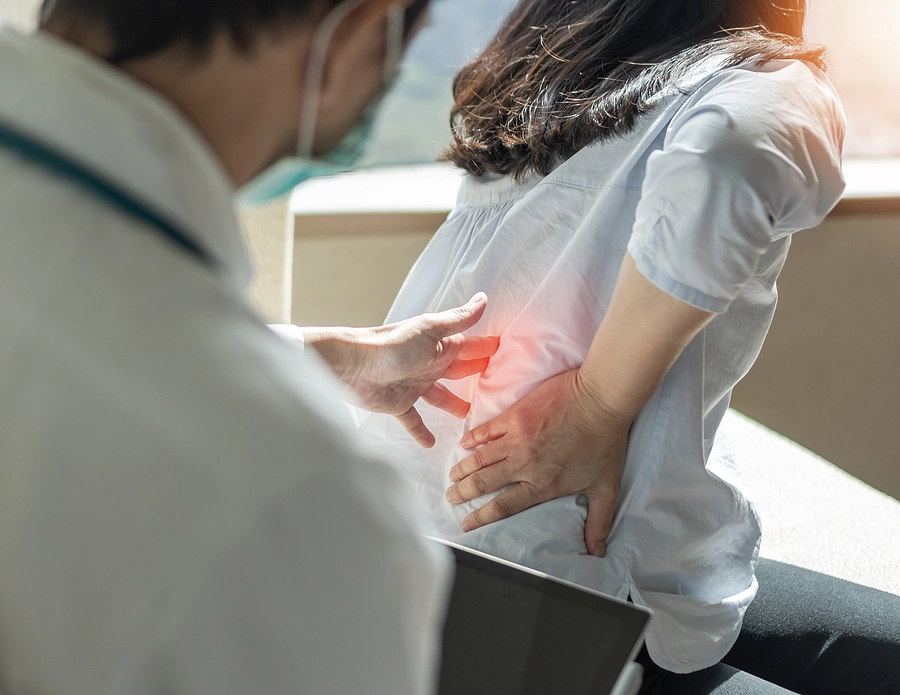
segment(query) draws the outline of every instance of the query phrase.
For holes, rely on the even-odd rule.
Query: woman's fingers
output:
[[[449,476],[452,482],[458,483],[465,478],[482,469],[492,465],[507,458],[507,450],[498,443],[485,445],[471,454],[454,466],[449,472]]]
[[[422,398],[425,402],[458,418],[464,418],[468,413],[470,406],[468,402],[460,398],[442,385],[435,383],[423,394]]]
[[[459,504],[499,490],[499,494],[466,518],[463,528],[467,531],[504,519],[545,501],[573,494],[586,494],[589,500],[589,510],[584,533],[584,539],[589,553],[604,556],[621,482],[628,437],[627,429],[599,418],[585,427],[585,414],[575,382],[578,372],[572,369],[549,379],[497,417],[468,432],[461,440],[461,446],[472,451],[449,472],[453,483],[446,495],[448,501]]]
[[[456,484],[451,486],[445,493],[445,499],[452,504],[458,505],[494,492],[515,482],[514,473],[500,460],[486,466],[461,480]]]
[[[529,482],[520,482],[498,495],[488,503],[465,518],[462,524],[463,531],[467,533],[481,527],[515,515],[545,500],[539,497],[536,490]]]
[[[490,361],[488,356],[483,358],[468,360],[454,360],[448,367],[441,378],[451,380],[455,380],[464,378],[485,371]]]
[[[418,443],[424,448],[429,448],[433,447],[435,443],[435,439],[432,433],[428,430],[419,414],[415,408],[409,408],[411,409],[402,414],[394,416],[398,421],[414,439]]]
[[[460,441],[460,446],[465,449],[471,449],[477,446],[491,442],[504,436],[508,433],[508,423],[507,412],[471,430],[464,435]]]
[[[618,489],[609,488],[593,493],[586,494],[588,501],[588,511],[585,526],[585,542],[588,552],[592,555],[599,557],[604,557],[606,553],[606,542],[612,528],[616,503],[618,495]]]

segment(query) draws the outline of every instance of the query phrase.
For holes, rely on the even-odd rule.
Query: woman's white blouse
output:
[[[501,335],[501,346],[485,374],[448,385],[473,404],[465,423],[423,405],[423,416],[438,438],[431,451],[418,448],[389,417],[369,416],[361,428],[378,446],[403,448],[402,460],[442,537],[653,608],[655,615],[646,643],[658,665],[678,673],[712,666],[730,650],[757,589],[754,571],[761,532],[757,512],[741,491],[735,460],[716,433],[734,387],[757,358],[776,306],[776,279],[786,258],[792,232],[817,225],[835,205],[843,189],[840,154],[845,121],[832,86],[818,70],[800,62],[786,61],[706,72],[685,92],[671,92],[627,137],[585,148],[544,178],[518,183],[507,178],[464,180],[455,209],[409,273],[387,321],[458,306],[479,290],[488,293],[490,306],[475,332]],[[682,354],[633,423],[623,483],[605,559],[588,555],[584,546],[585,499],[574,496],[542,504],[514,517],[464,536],[460,521],[487,498],[455,508],[444,501],[449,469],[467,454],[457,444],[464,431],[494,418],[549,377],[580,366],[606,311],[626,250],[651,283],[684,301],[718,315]]]

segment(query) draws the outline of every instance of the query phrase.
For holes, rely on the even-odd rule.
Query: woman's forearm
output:
[[[626,253],[608,311],[596,334],[584,363],[578,373],[578,386],[587,402],[597,409],[597,416],[629,424],[652,395],[668,371],[689,343],[716,315],[692,306],[658,289],[637,270],[631,256]]]
[[[590,554],[604,556],[624,470],[630,425],[688,343],[715,316],[678,300],[655,287],[636,269],[632,257],[625,256],[609,308],[581,367],[548,379],[500,415],[467,432],[459,443],[472,452],[451,469],[447,501],[460,505],[497,490],[501,493],[467,516],[462,527],[466,532],[508,517],[541,502],[572,494],[584,494],[589,503],[585,526],[585,545]]]

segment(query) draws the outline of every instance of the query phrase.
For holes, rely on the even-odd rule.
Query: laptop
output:
[[[452,549],[456,562],[456,575],[444,633],[439,695],[636,695],[641,683],[641,667],[632,662],[639,650],[652,613],[647,609],[439,539],[429,539]]]

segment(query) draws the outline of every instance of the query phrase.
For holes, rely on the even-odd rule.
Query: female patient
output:
[[[841,107],[823,72],[822,51],[803,42],[804,0],[522,0],[497,37],[454,81],[453,143],[445,158],[467,172],[455,209],[414,266],[389,316],[391,321],[459,305],[480,290],[492,298],[478,331],[502,338],[487,372],[449,387],[472,405],[465,424],[434,408],[423,408],[424,425],[436,433],[436,447],[424,453],[412,443],[403,458],[443,537],[652,608],[656,614],[647,638],[647,687],[663,692],[714,692],[666,673],[704,672],[745,692],[784,692],[756,678],[710,669],[731,651],[758,587],[755,572],[761,528],[754,507],[741,493],[734,460],[716,434],[733,389],[757,357],[776,307],[775,281],[786,258],[792,232],[818,225],[842,193],[841,148],[844,129]],[[362,427],[374,442],[392,448],[404,433],[388,419],[374,415]],[[764,674],[791,687],[798,655],[781,675],[774,666]]]

